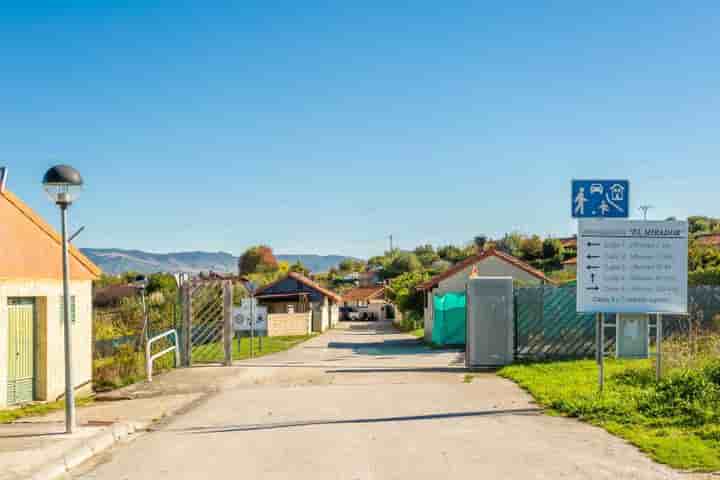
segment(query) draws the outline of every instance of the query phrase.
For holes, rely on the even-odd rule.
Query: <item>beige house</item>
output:
[[[444,272],[419,285],[417,289],[424,292],[424,331],[425,339],[431,341],[434,315],[434,307],[433,296],[453,292],[465,292],[469,276],[500,276],[511,277],[516,281],[526,284],[537,284],[554,283],[545,274],[513,256],[497,250],[491,249],[475,255],[459,262]]]
[[[336,325],[339,320],[339,305],[342,299],[339,295],[319,285],[301,274],[290,272],[288,275],[257,290],[255,297],[260,305],[266,306],[268,310],[268,336],[306,335],[312,332],[322,332]]]
[[[35,400],[54,401],[62,396],[65,388],[64,361],[64,330],[62,316],[62,284],[61,239],[57,232],[11,192],[4,190],[0,192],[0,237],[3,247],[0,251],[0,406],[20,404]],[[100,276],[101,270],[72,246],[70,252],[70,285],[74,381],[77,389],[90,391],[92,384],[92,280]]]
[[[383,285],[365,287],[358,287],[348,291],[343,294],[343,306],[353,308],[363,316],[369,320],[385,321],[387,314],[387,307],[389,304],[385,298],[385,288]]]

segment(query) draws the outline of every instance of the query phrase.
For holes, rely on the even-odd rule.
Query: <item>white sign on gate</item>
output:
[[[246,298],[241,300],[241,306],[233,306],[233,327],[235,331],[250,331],[252,326],[251,321],[251,302],[255,301],[255,320],[254,331],[262,331],[267,330],[267,325],[268,309],[264,306],[258,306],[255,299]]]
[[[654,221],[594,220],[579,220],[577,278],[577,311],[588,313],[687,313],[687,276],[688,230],[687,221]]]

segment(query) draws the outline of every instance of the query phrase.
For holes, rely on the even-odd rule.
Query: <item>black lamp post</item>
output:
[[[83,181],[78,171],[68,165],[59,165],[51,168],[47,171],[43,179],[43,186],[52,201],[60,208],[61,214],[62,242],[63,288],[63,315],[65,358],[65,390],[66,432],[72,434],[76,426],[72,358],[72,334],[70,316],[69,267],[67,228],[67,209],[79,195],[83,185]]]

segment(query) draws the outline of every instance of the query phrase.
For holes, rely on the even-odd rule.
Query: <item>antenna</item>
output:
[[[391,233],[389,236],[390,248],[390,252],[394,251],[393,250],[393,236]]]
[[[655,208],[651,205],[642,205],[638,207],[639,210],[643,212],[643,220],[647,220],[647,213],[649,209]]]

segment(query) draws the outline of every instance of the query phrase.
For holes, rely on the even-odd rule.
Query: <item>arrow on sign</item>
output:
[[[600,269],[600,266],[598,266],[588,265],[587,268],[589,270],[596,269]]]
[[[599,290],[599,287],[597,286],[593,287],[587,287],[586,290],[592,290],[596,291]]]
[[[592,255],[588,254],[586,258],[589,259],[593,259],[600,258],[600,256],[598,255]]]
[[[599,246],[602,244],[598,243],[588,242],[587,245],[588,247],[595,246]]]

